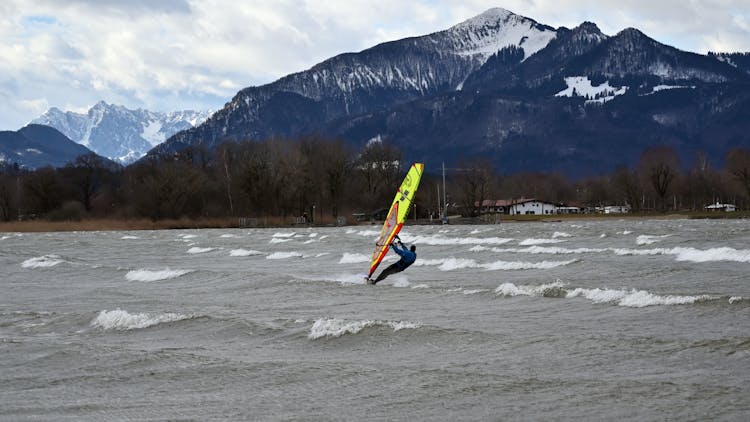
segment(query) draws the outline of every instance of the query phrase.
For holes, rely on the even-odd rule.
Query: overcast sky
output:
[[[191,109],[219,109],[241,88],[268,83],[290,73],[306,69],[336,54],[362,50],[381,42],[430,33],[451,27],[492,7],[501,7],[548,25],[574,27],[586,20],[595,22],[605,34],[613,35],[626,27],[636,27],[658,41],[686,50],[702,53],[710,51],[750,51],[750,0],[502,0],[40,0],[1,0],[0,11],[0,130],[16,130],[51,107],[82,112],[99,101],[159,111]]]

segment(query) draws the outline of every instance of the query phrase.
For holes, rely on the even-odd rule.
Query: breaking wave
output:
[[[24,268],[40,268],[51,267],[59,264],[65,261],[57,255],[43,255],[45,256],[36,257],[25,260],[21,265]]]
[[[294,237],[296,233],[294,232],[277,232],[272,235],[272,238],[289,238]]]
[[[650,245],[654,243],[658,242],[665,238],[671,236],[669,235],[639,235],[636,240],[636,244],[639,245]]]
[[[360,263],[369,262],[371,258],[363,254],[351,253],[344,253],[342,257],[339,262],[339,264],[343,264]]]
[[[717,297],[707,295],[689,296],[665,295],[658,295],[642,290],[630,289],[632,290],[592,289],[577,288],[568,293],[566,297],[583,297],[597,303],[614,303],[620,306],[637,308],[649,306],[662,305],[679,305],[692,304],[697,302],[718,299]]]
[[[467,268],[475,268],[489,270],[515,270],[538,269],[548,269],[568,265],[578,260],[554,261],[531,262],[505,261],[499,261],[484,263],[479,263],[473,259],[459,258],[452,257],[441,259],[420,259],[415,262],[414,266],[437,266],[442,271],[449,271]]]
[[[123,240],[128,240],[139,239],[139,237],[130,235],[125,235],[120,238]]]
[[[519,296],[551,297],[560,298],[584,298],[598,304],[612,303],[619,306],[637,308],[662,305],[684,305],[713,300],[721,300],[721,297],[706,295],[658,295],[644,290],[630,289],[575,288],[569,291],[561,281],[535,286],[522,285],[518,286],[512,283],[503,283],[494,290],[497,295],[512,297]],[[728,299],[729,304],[736,303],[743,299],[738,297],[732,297]]]
[[[563,240],[557,239],[538,239],[530,238],[524,240],[520,242],[519,243],[520,246],[530,246],[546,244],[553,244],[563,242]]]
[[[266,259],[286,259],[295,257],[299,257],[299,258],[303,257],[303,254],[299,252],[295,251],[289,251],[285,252],[275,252],[267,256]]]
[[[733,248],[727,247],[712,248],[704,250],[687,247],[677,247],[673,248],[662,248],[646,249],[642,250],[638,249],[611,249],[617,255],[673,255],[677,261],[685,261],[701,263],[701,262],[724,261],[750,263],[750,250],[746,249],[738,250]]]
[[[489,237],[485,238],[477,237],[469,237],[455,238],[438,235],[431,235],[427,236],[423,235],[420,235],[407,238],[409,243],[438,246],[445,245],[502,245],[514,240],[510,238]]]
[[[168,268],[162,270],[148,270],[146,269],[132,270],[127,273],[125,277],[127,280],[131,281],[150,282],[176,278],[189,273],[193,272],[193,270],[172,270]]]
[[[346,334],[355,334],[369,327],[381,327],[390,328],[394,331],[398,331],[404,329],[416,329],[421,327],[421,323],[416,323],[405,321],[381,321],[367,320],[355,321],[333,318],[322,318],[315,321],[307,337],[312,340],[327,337],[336,338]]]
[[[123,310],[117,309],[112,311],[102,310],[96,318],[91,322],[90,326],[101,328],[105,330],[119,330],[121,331],[145,328],[160,324],[195,318],[196,315],[172,313],[163,313],[153,314],[143,313],[131,314]]]
[[[215,250],[215,248],[207,247],[208,248],[192,247],[187,252],[187,253],[192,254],[198,254],[207,252]]]
[[[230,251],[230,256],[237,257],[253,256],[262,254],[262,252],[254,250],[239,249],[235,249]]]

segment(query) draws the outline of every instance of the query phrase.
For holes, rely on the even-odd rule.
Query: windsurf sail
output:
[[[399,232],[403,225],[420,182],[424,167],[424,163],[414,163],[409,170],[404,180],[398,189],[390,208],[378,238],[376,244],[372,257],[368,278],[370,278],[377,268],[387,253],[390,245],[394,238]]]

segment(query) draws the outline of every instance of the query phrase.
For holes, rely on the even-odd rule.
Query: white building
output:
[[[735,212],[737,207],[733,204],[726,204],[720,203],[717,201],[716,203],[708,205],[704,207],[707,211],[716,211]]]
[[[521,199],[515,202],[508,207],[508,214],[513,215],[552,215],[557,213],[558,206],[556,204],[546,201],[534,199]]]
[[[605,206],[603,210],[604,214],[625,214],[630,212],[630,206],[626,205],[617,205],[613,206]]]

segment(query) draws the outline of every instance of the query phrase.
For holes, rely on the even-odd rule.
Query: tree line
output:
[[[251,217],[305,218],[317,222],[334,220],[340,216],[350,218],[353,213],[371,213],[388,206],[401,179],[411,163],[404,163],[400,149],[387,142],[373,142],[357,151],[344,141],[311,137],[297,140],[279,139],[256,142],[226,142],[213,151],[194,146],[170,156],[142,160],[125,168],[116,166],[94,154],[80,156],[63,168],[47,167],[29,171],[9,164],[0,165],[0,220],[9,221],[23,219],[78,220],[87,218],[152,219]],[[457,168],[448,169],[445,192],[439,166],[429,162],[411,214],[418,218],[437,217],[444,207],[443,198],[447,198],[452,210],[467,216],[477,216],[483,199],[533,198],[581,206],[629,205],[635,212],[701,211],[708,204],[718,201],[735,203],[739,209],[750,209],[750,149],[736,148],[727,153],[724,169],[713,168],[704,154],[697,153],[693,163],[684,167],[673,148],[656,147],[644,151],[637,166],[619,168],[609,174],[577,180],[553,173],[500,174],[487,158],[467,158],[458,161]]]

